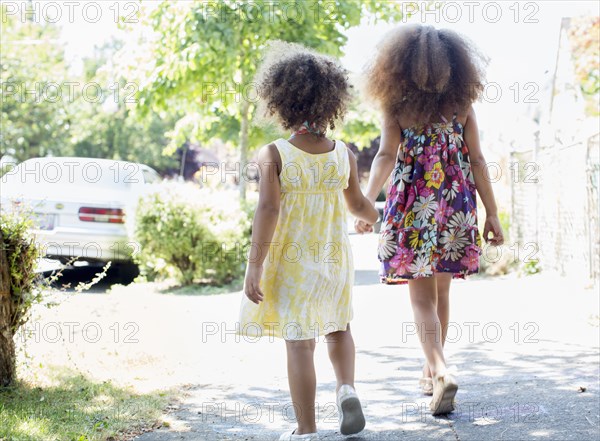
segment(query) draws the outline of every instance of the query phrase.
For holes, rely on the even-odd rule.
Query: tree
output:
[[[186,113],[185,124],[178,124],[173,137],[192,137],[202,142],[218,137],[225,141],[239,144],[241,171],[246,165],[250,145],[257,145],[266,142],[265,130],[251,125],[255,111],[256,92],[252,81],[268,40],[275,39],[297,42],[335,56],[339,56],[346,41],[344,30],[357,25],[365,16],[395,20],[401,17],[401,6],[395,2],[355,1],[340,0],[324,3],[315,0],[290,3],[277,3],[262,1],[247,3],[222,0],[218,2],[178,2],[164,1],[146,10],[141,18],[151,34],[129,50],[124,50],[122,60],[130,60],[127,76],[139,82],[139,104],[145,110],[162,110],[175,107]],[[245,181],[240,178],[240,196],[245,199]],[[140,50],[139,43],[147,49]]]
[[[591,116],[598,116],[600,112],[599,106],[600,86],[600,17],[575,17],[570,20],[570,24],[568,28],[568,34],[572,47],[573,61],[575,65],[575,72],[583,95],[586,102],[586,113]]]
[[[161,171],[176,169],[180,160],[175,156],[162,154],[168,142],[165,133],[173,129],[175,122],[181,116],[175,111],[158,113],[149,111],[141,119],[125,106],[136,85],[117,75],[112,67],[114,55],[124,44],[114,39],[95,49],[92,55],[84,60],[83,74],[69,73],[64,58],[64,47],[58,43],[60,28],[29,16],[31,20],[23,22],[15,15],[7,14],[6,5],[0,5],[2,25],[2,56],[0,61],[1,105],[0,155],[8,154],[18,162],[31,158],[50,155],[61,156],[79,156],[143,162]]]
[[[93,56],[84,59],[84,72],[82,80],[85,84],[98,84],[100,100],[90,100],[80,93],[70,106],[73,121],[70,129],[71,143],[68,153],[77,156],[123,160],[146,163],[161,172],[178,167],[179,160],[176,156],[162,154],[168,142],[165,133],[172,130],[179,114],[174,111],[158,113],[153,111],[147,112],[140,117],[125,105],[131,99],[136,85],[119,75],[113,67],[113,56],[124,45],[121,41],[113,39],[100,47],[96,47]]]
[[[0,133],[0,156],[8,153],[19,161],[35,156],[44,156],[49,153],[58,154],[67,143],[69,119],[63,98],[57,95],[58,88],[66,81],[67,72],[63,57],[63,48],[58,42],[59,30],[55,25],[36,23],[31,16],[29,21],[21,22],[14,16],[7,14],[6,5],[0,6],[0,13],[2,24],[2,56],[0,60],[0,83],[2,87],[0,121],[2,129]]]

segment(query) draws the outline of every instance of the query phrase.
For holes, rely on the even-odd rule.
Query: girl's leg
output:
[[[444,347],[446,338],[449,320],[449,294],[452,277],[452,273],[435,273],[437,292],[437,314],[440,321],[441,329],[441,339],[442,347]],[[428,365],[426,362],[423,368],[423,377],[431,377],[431,373]]]
[[[448,328],[450,309],[449,300],[449,294],[452,277],[452,274],[448,273],[439,273],[435,275],[437,287],[437,314],[441,324],[441,334],[442,346],[444,346]]]
[[[299,435],[316,432],[315,413],[316,385],[316,377],[314,365],[314,361],[315,339],[310,340],[286,341],[288,378],[291,396],[298,424],[295,434]]]
[[[337,382],[336,391],[337,401],[339,412],[340,432],[344,435],[350,435],[358,433],[364,429],[365,425],[365,420],[361,405],[354,389],[355,357],[355,348],[353,339],[349,324],[347,330],[331,333],[326,336],[329,356],[335,372]]]
[[[340,331],[331,333],[326,336],[326,340],[328,349],[329,357],[335,373],[337,382],[336,391],[345,383],[354,387],[355,361],[355,347],[349,324],[346,331]]]
[[[445,371],[446,367],[442,349],[441,323],[437,313],[437,279],[433,277],[418,279],[408,281],[409,288],[414,317],[420,339],[431,374],[434,376]]]

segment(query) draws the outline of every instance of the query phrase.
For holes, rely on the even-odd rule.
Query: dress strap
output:
[[[338,165],[340,168],[339,173],[343,180],[344,184],[344,189],[348,187],[349,184],[350,168],[349,150],[345,143],[338,141],[334,141],[336,144],[336,148],[338,151]]]
[[[282,167],[286,164],[291,160],[290,156],[291,154],[288,141],[282,138],[275,140],[274,143],[276,146],[279,152],[281,159],[282,163]]]
[[[448,121],[441,112],[437,112],[444,123],[448,123]],[[456,110],[453,112],[452,121],[455,121],[457,117],[458,112]]]

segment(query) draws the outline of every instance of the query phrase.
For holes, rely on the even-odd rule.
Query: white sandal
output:
[[[419,381],[419,385],[423,394],[427,396],[432,396],[433,394],[433,379],[430,377],[422,377]]]
[[[298,435],[295,434],[295,429],[284,433],[280,436],[279,441],[319,441],[319,436],[317,432],[313,433]]]
[[[365,426],[365,419],[362,411],[362,407],[354,388],[349,385],[345,384],[340,387],[337,393],[337,400],[339,415],[340,431],[342,435],[351,435],[361,432]]]
[[[454,409],[454,398],[458,389],[458,385],[454,376],[450,372],[445,372],[444,374],[436,376],[433,382],[433,397],[430,404],[430,409],[433,416],[451,413]]]

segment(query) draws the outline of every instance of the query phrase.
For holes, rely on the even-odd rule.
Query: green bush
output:
[[[6,257],[7,268],[2,268],[2,276],[8,276],[5,282],[9,290],[14,308],[10,323],[11,330],[16,331],[25,321],[29,310],[39,297],[40,293],[36,284],[37,275],[34,271],[37,262],[38,252],[33,236],[29,232],[32,223],[27,217],[5,214],[0,214],[0,227],[2,242],[2,249]]]
[[[244,274],[245,255],[249,241],[251,224],[249,213],[250,207],[240,204],[236,192],[218,191],[207,189],[200,189],[191,184],[166,184],[162,191],[149,195],[141,200],[136,216],[136,239],[140,245],[140,250],[135,256],[135,260],[140,266],[141,273],[149,278],[160,277],[174,277],[183,285],[198,283],[220,285],[228,283]]]
[[[35,270],[38,251],[33,238],[28,231],[31,223],[25,217],[1,213],[0,218],[0,359],[0,385],[7,386],[15,380],[15,363],[16,357],[13,337],[21,325],[26,322],[31,306],[41,298],[41,292],[38,285]]]
[[[531,259],[525,262],[524,262],[522,266],[522,270],[525,275],[532,275],[540,273],[542,270],[541,265],[539,259]]]

